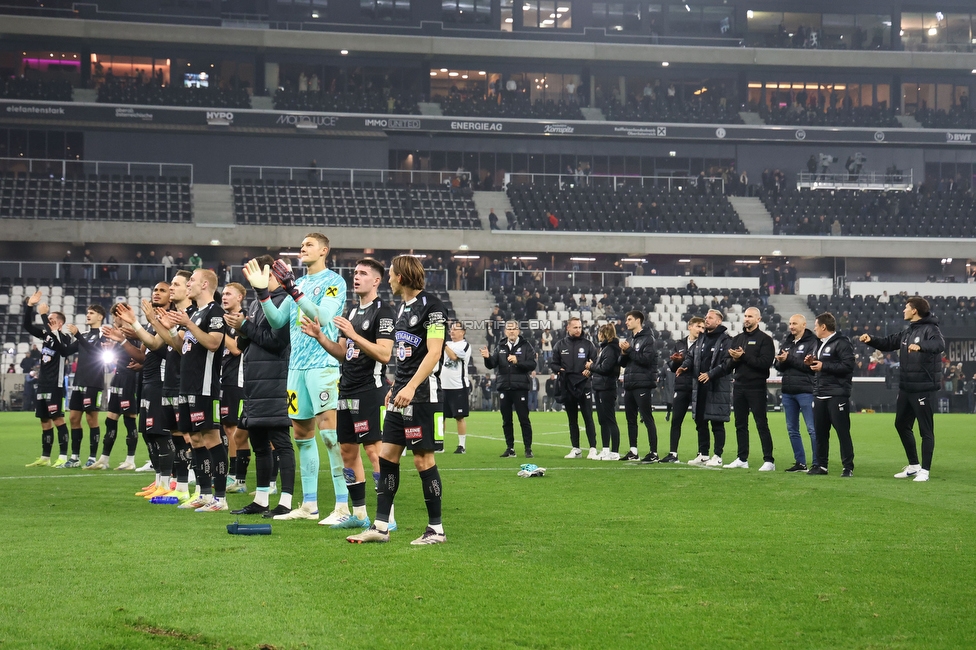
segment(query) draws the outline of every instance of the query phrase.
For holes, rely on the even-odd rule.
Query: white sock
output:
[[[630,452],[636,455],[637,453],[638,455],[638,449],[635,447],[631,447],[630,450]]]
[[[79,460],[79,456],[76,454],[72,454],[71,456],[71,460],[74,461]]]
[[[605,454],[609,454],[610,452],[609,448],[608,447],[604,447],[602,450],[602,453]]]
[[[269,492],[273,492],[277,491],[276,485],[276,481],[271,481],[269,485]]]
[[[65,461],[67,460],[67,456],[63,454],[59,454],[58,459],[60,461]]]
[[[258,489],[255,494],[254,501],[257,505],[267,507],[269,504],[269,491],[266,489]]]
[[[390,514],[389,517],[388,521],[391,522],[395,522],[394,509],[394,505],[391,504]]]
[[[281,493],[279,500],[279,505],[286,507],[290,509],[292,508],[292,494],[288,493]]]
[[[163,485],[163,478],[161,474],[157,472],[155,476],[156,476],[155,481],[156,485]]]
[[[348,502],[336,502],[335,510],[343,514],[350,514]]]
[[[367,511],[366,506],[353,506],[353,515],[360,519],[365,519],[367,515]]]
[[[442,524],[437,524],[435,525],[429,525],[429,527],[433,529],[436,533],[443,535],[444,533],[444,529]]]
[[[41,460],[50,460],[50,456],[40,456]]]
[[[590,448],[590,452],[592,453],[596,453],[596,448],[594,447],[595,448]]]
[[[109,456],[103,454],[98,458],[99,462],[109,463]]]
[[[459,434],[458,437],[458,441],[459,446],[464,447],[466,446],[466,435],[463,435]]]
[[[315,501],[303,501],[302,506],[310,512],[318,512],[317,500]]]
[[[379,532],[385,533],[388,532],[388,528],[389,526],[387,522],[377,521],[373,524]]]
[[[95,462],[95,460],[96,460],[94,456],[89,456],[87,460],[87,462]]]
[[[125,463],[134,464],[135,464],[135,456],[126,456],[125,459]]]
[[[182,482],[184,483],[177,482],[177,486],[176,490],[180,492],[188,492],[188,483],[186,482]]]

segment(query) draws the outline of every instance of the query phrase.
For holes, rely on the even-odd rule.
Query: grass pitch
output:
[[[536,463],[550,470],[544,479],[519,479],[515,474],[524,459],[501,459],[500,415],[476,413],[469,420],[468,454],[452,455],[457,438],[448,433],[448,453],[438,457],[444,484],[444,520],[449,543],[434,547],[410,547],[427,522],[417,474],[407,458],[397,502],[398,531],[387,545],[346,544],[344,534],[307,522],[274,522],[271,537],[228,536],[229,514],[198,514],[150,504],[132,494],[148,481],[146,474],[23,468],[40,453],[39,424],[28,414],[0,414],[0,489],[4,495],[0,516],[0,648],[464,648],[668,647],[934,648],[973,647],[976,637],[976,518],[972,416],[942,415],[936,417],[937,445],[931,482],[921,484],[891,478],[906,463],[889,414],[853,415],[856,478],[842,481],[834,438],[830,477],[785,474],[792,460],[781,414],[771,414],[779,472],[760,474],[756,435],[750,470],[716,470],[563,459],[569,441],[564,413],[534,413]],[[687,420],[679,457],[694,456],[695,434]],[[320,480],[320,502],[327,511],[331,488],[326,466]],[[725,459],[733,459],[736,444],[730,429]],[[231,495],[231,508],[243,506],[251,497]],[[375,496],[369,490],[369,513],[375,513]],[[125,451],[118,442],[113,467]],[[139,464],[147,458],[140,442]],[[639,451],[647,452],[643,431]]]

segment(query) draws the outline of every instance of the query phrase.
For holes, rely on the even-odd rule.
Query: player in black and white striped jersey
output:
[[[471,357],[471,345],[465,340],[466,328],[462,322],[456,321],[450,325],[450,341],[446,342],[444,348],[444,356],[440,373],[440,379],[443,396],[443,411],[445,419],[456,419],[459,442],[454,454],[464,454],[466,450],[466,419],[469,414],[470,381],[468,375],[468,364]]]
[[[229,457],[229,469],[227,479],[227,493],[246,493],[246,477],[251,455],[247,431],[238,427],[241,416],[244,396],[244,375],[240,349],[237,344],[238,331],[228,325],[224,340],[224,348],[222,360],[220,395],[220,422],[226,435]],[[221,294],[221,305],[225,313],[236,314],[242,312],[242,304],[246,291],[240,283],[227,283]]]

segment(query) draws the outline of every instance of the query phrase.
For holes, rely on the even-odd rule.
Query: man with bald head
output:
[[[817,348],[819,342],[813,332],[807,328],[807,321],[802,314],[794,314],[789,321],[789,336],[781,344],[774,366],[781,375],[782,381],[782,404],[786,419],[786,425],[795,460],[794,465],[785,471],[790,472],[801,472],[807,470],[806,456],[799,428],[799,417],[801,412],[810,438],[811,452],[811,465],[817,465],[816,452],[816,434],[813,413],[813,385],[815,373],[804,362],[804,358]]]
[[[764,461],[759,471],[775,471],[772,439],[768,424],[767,411],[767,381],[775,352],[772,338],[760,329],[761,314],[758,308],[750,307],[743,312],[744,331],[734,338],[728,352],[730,369],[734,374],[732,403],[737,442],[737,458],[725,468],[748,468],[749,446],[749,414],[751,413],[758,430]]]

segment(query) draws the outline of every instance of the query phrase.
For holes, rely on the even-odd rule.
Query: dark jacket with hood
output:
[[[527,340],[520,336],[510,347],[507,338],[503,338],[488,357],[484,359],[486,368],[495,370],[495,387],[499,392],[515,390],[529,390],[531,386],[530,373],[537,368],[536,353]],[[508,361],[508,355],[515,355],[518,361],[513,364]]]
[[[244,372],[244,403],[241,424],[241,428],[260,427],[289,427],[287,380],[290,351],[290,331],[288,327],[273,329],[267,320],[259,300],[253,300],[249,306],[247,318],[241,325],[238,345],[242,352],[242,361]],[[288,294],[280,288],[271,293],[271,300],[278,307]]]
[[[856,360],[853,346],[850,340],[838,331],[830,337],[826,344],[820,344],[813,355],[823,363],[820,371],[815,373],[814,390],[814,395],[818,397],[850,397],[853,383],[853,375],[856,369]]]
[[[567,336],[554,344],[550,364],[550,369],[557,374],[557,384],[556,397],[557,401],[562,401],[568,395],[581,399],[591,392],[591,379],[581,374],[587,361],[595,361],[597,357],[597,349],[588,339],[582,336],[576,337]]]
[[[593,391],[616,391],[621,365],[620,366],[621,353],[618,339],[602,342],[600,351],[597,359],[590,368]]]
[[[657,386],[658,376],[658,355],[654,345],[653,336],[649,328],[644,327],[634,335],[627,352],[621,354],[620,365],[624,368],[623,385],[626,390],[647,389],[652,389]]]
[[[868,345],[882,351],[890,351],[899,350],[900,368],[899,389],[907,393],[926,393],[941,390],[941,358],[945,348],[945,341],[938,325],[938,320],[930,314],[917,321],[911,322],[908,327],[900,332],[884,337],[871,337]],[[920,351],[910,352],[907,347],[914,344],[920,347]]]
[[[681,367],[685,369],[685,373],[692,372],[692,413],[698,413],[698,400],[705,399],[704,415],[706,420],[722,421],[726,422],[730,420],[731,410],[731,378],[728,373],[730,365],[725,362],[730,358],[728,352],[732,339],[724,325],[719,325],[713,332],[705,331],[694,343]],[[703,384],[698,381],[698,377],[703,371],[709,375],[709,381]]]
[[[804,362],[805,356],[815,354],[819,345],[818,339],[809,329],[805,329],[800,339],[796,341],[791,334],[781,345],[780,352],[787,352],[787,357],[783,362],[778,361],[773,365],[782,376],[782,393],[792,395],[813,393],[815,374]]]

